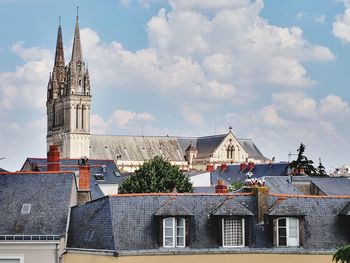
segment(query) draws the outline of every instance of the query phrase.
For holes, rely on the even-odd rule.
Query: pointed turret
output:
[[[79,62],[83,62],[82,52],[80,38],[80,32],[79,27],[78,14],[76,17],[75,33],[74,36],[72,53],[71,62],[75,63]]]
[[[63,42],[62,37],[62,33],[61,24],[59,24],[57,38],[56,51],[55,56],[55,60],[54,67],[63,67],[65,66],[64,55]]]

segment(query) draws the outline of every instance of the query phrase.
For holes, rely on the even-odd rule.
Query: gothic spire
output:
[[[77,13],[76,19],[75,32],[74,36],[72,53],[71,62],[83,62],[81,46],[80,38],[80,34],[78,18],[78,14]]]
[[[55,56],[55,60],[54,67],[58,67],[62,66],[63,67],[65,66],[64,57],[63,41],[62,38],[62,32],[60,20],[59,18],[59,24],[57,38],[56,51]]]

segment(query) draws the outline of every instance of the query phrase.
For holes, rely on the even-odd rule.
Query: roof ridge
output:
[[[147,196],[250,196],[254,194],[252,193],[132,193],[130,194],[111,194],[107,196],[110,197],[128,197]]]
[[[311,198],[328,199],[334,198],[341,199],[350,199],[350,195],[323,195],[325,196],[317,195],[310,195],[292,194],[278,194],[270,193],[269,196],[280,197],[289,198],[287,197],[304,198]]]
[[[5,174],[70,174],[75,172],[72,171],[47,171],[37,172],[31,171],[27,172],[23,171],[18,171],[14,172],[0,172],[0,175]]]

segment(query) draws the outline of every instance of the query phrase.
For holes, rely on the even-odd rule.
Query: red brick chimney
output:
[[[221,172],[224,172],[227,168],[227,164],[226,163],[222,163],[221,166]]]
[[[80,164],[79,167],[79,190],[82,191],[90,191],[90,165],[86,164]]]
[[[254,168],[254,162],[249,162],[248,166],[248,170],[249,172],[253,170]]]
[[[215,187],[215,193],[228,193],[228,189],[227,184],[226,186],[224,180],[221,179],[217,181],[217,185]]]
[[[47,153],[47,170],[50,171],[60,171],[60,153],[58,150],[58,146],[56,145],[50,145],[49,150]]]
[[[208,164],[210,165],[207,165],[207,171],[209,172],[213,172],[214,170],[214,166],[212,164]]]
[[[243,162],[243,163],[240,164],[240,172],[244,171],[247,165],[247,164]]]

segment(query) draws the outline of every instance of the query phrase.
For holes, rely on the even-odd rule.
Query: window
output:
[[[245,237],[244,239],[245,234],[244,227],[244,219],[242,218],[230,217],[226,218],[222,218],[222,231],[223,247],[243,247],[245,242]]]
[[[299,220],[296,218],[286,217],[288,218],[281,218],[277,219],[277,246],[299,246]]]
[[[169,218],[164,218],[163,221],[163,246],[166,247],[185,247],[185,219],[183,218],[179,218],[171,217]]]
[[[0,263],[23,263],[24,261],[24,255],[19,255],[5,254],[1,254],[0,257]]]

